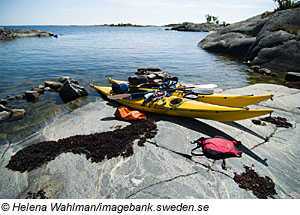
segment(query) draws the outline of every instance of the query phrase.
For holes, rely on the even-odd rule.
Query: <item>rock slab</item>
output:
[[[205,199],[240,199],[251,199],[257,197],[251,192],[243,189],[233,180],[235,172],[239,174],[244,172],[244,165],[251,167],[262,177],[268,176],[275,182],[276,199],[300,199],[299,167],[298,162],[300,158],[300,126],[300,90],[274,85],[258,84],[243,88],[229,90],[224,93],[239,94],[274,94],[274,101],[269,100],[252,107],[256,108],[272,108],[276,110],[272,115],[286,118],[288,122],[292,124],[292,128],[279,128],[267,121],[265,126],[253,124],[251,119],[234,122],[223,123],[207,120],[192,119],[151,114],[146,114],[157,122],[158,134],[152,139],[148,139],[143,148],[134,143],[132,156],[124,158],[120,156],[110,159],[106,159],[99,163],[93,163],[84,156],[71,153],[63,153],[50,162],[33,171],[21,173],[5,168],[11,157],[20,149],[37,142],[62,139],[70,136],[108,131],[128,125],[128,122],[119,121],[114,118],[115,107],[113,103],[108,103],[101,100],[89,104],[57,119],[43,129],[37,135],[18,144],[0,146],[1,159],[0,164],[0,198],[24,198],[29,191],[35,193],[43,189],[48,198],[69,198],[73,199],[96,198],[124,198],[151,199],[157,198],[186,199],[190,198]],[[221,161],[215,161],[202,157],[191,156],[191,150],[194,146],[189,142],[202,136],[211,137],[217,135],[242,141],[244,154],[241,158],[230,158],[226,160],[228,170],[221,169]]]
[[[208,36],[197,44],[202,48],[210,51],[224,53],[244,57],[254,63],[252,64],[260,65],[272,70],[284,72],[300,72],[300,15],[300,7],[279,11],[272,13],[268,12],[251,18],[244,21],[232,24]]]

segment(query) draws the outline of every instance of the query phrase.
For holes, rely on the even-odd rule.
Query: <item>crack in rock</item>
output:
[[[183,157],[187,159],[195,164],[201,165],[209,170],[214,172],[219,173],[233,179],[231,176],[223,172],[216,170],[212,169],[211,166],[203,164],[199,162],[192,160],[192,157],[193,156],[182,153],[180,153],[162,146],[160,146],[156,143],[155,142],[147,141],[149,143],[155,145],[155,146],[169,151]],[[193,175],[199,174],[199,172],[198,171],[187,174],[175,176],[175,177],[157,182],[153,184],[148,185],[148,186],[141,189],[127,196],[126,199],[130,198],[135,195],[146,190],[151,187],[161,184],[170,182],[175,180],[179,178],[192,176]]]
[[[281,188],[283,187],[279,185],[281,184],[276,184],[277,188],[278,186],[282,192],[286,195],[292,199],[296,199],[294,197],[287,193],[288,192],[283,189],[285,188]]]
[[[141,189],[127,196],[126,199],[128,199],[145,190],[146,190],[151,187],[161,184],[170,182],[175,180],[179,178],[187,177],[198,174],[200,173],[197,171],[195,172],[193,172],[188,174],[175,176],[175,177],[161,181],[157,182],[153,184],[148,185],[148,186]]]
[[[259,105],[265,108],[269,108],[281,111],[294,114],[299,114],[299,113],[292,111],[284,109],[279,107],[275,107],[270,105]]]
[[[171,197],[165,196],[161,196],[156,194],[152,194],[154,193],[144,191],[144,193],[148,194],[161,199],[173,199]]]
[[[229,175],[223,172],[213,169],[212,169],[210,165],[206,165],[202,163],[195,161],[192,159],[194,157],[191,155],[186,154],[178,152],[177,152],[168,148],[161,146],[154,142],[148,141],[147,142],[152,144],[155,145],[155,146],[169,151],[183,157],[194,163],[202,166],[207,169],[212,171],[215,172],[222,174],[232,179],[234,178]]]
[[[271,138],[274,136],[278,129],[276,127],[275,129],[270,135],[266,137],[265,141],[256,145],[249,149],[252,150],[264,144],[269,142],[270,141],[270,137]]]
[[[10,147],[11,146],[11,142],[10,140],[6,149],[5,149],[0,159],[1,163],[6,153]]]

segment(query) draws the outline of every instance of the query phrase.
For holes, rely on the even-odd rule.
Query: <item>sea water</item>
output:
[[[8,28],[49,31],[58,35],[58,38],[51,37],[47,38],[25,38],[0,42],[0,99],[5,98],[9,95],[22,95],[25,91],[41,84],[47,80],[57,81],[60,76],[70,76],[88,90],[88,97],[72,103],[64,104],[59,97],[58,93],[48,92],[40,96],[40,100],[35,103],[29,103],[24,100],[15,100],[8,103],[14,108],[24,108],[27,114],[24,119],[17,121],[10,119],[0,122],[0,144],[13,143],[22,140],[37,131],[58,116],[64,114],[90,102],[100,99],[99,95],[89,87],[90,83],[109,86],[106,77],[111,77],[116,79],[125,80],[136,72],[138,67],[158,67],[167,72],[178,77],[181,83],[198,84],[214,83],[223,89],[241,87],[249,85],[246,68],[239,60],[213,54],[202,49],[197,46],[198,42],[210,33],[198,32],[189,32],[167,31],[162,27],[117,27],[83,26],[4,26]]]

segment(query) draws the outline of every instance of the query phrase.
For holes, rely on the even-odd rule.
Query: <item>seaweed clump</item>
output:
[[[273,197],[273,195],[277,194],[276,190],[275,189],[275,184],[272,180],[272,179],[267,176],[263,177],[259,176],[252,168],[244,165],[244,167],[246,171],[245,172],[240,174],[240,175],[235,172],[234,181],[239,184],[239,187],[246,190],[252,190],[253,194],[257,197],[261,199],[267,199],[269,195],[269,197]]]
[[[133,145],[135,140],[139,139],[139,145],[143,145],[147,138],[153,138],[157,133],[157,125],[151,120],[133,121],[131,124],[125,127],[111,131],[86,135],[78,135],[60,139],[57,141],[45,141],[33,144],[17,152],[10,160],[6,167],[12,170],[23,172],[32,170],[54,159],[59,155],[63,153],[71,152],[75,154],[85,154],[87,159],[93,162],[100,162],[106,158],[109,159],[120,156],[127,157],[131,156],[133,153]]]
[[[266,118],[261,118],[258,120],[252,120],[253,123],[257,125],[261,125],[264,126],[267,124],[260,122],[262,121],[271,123],[276,125],[276,127],[281,127],[288,128],[292,127],[292,124],[288,122],[286,118],[278,117],[264,117]]]
[[[42,189],[37,192],[36,193],[34,192],[29,191],[27,194],[26,200],[27,199],[48,199],[48,198],[45,194],[47,193]]]

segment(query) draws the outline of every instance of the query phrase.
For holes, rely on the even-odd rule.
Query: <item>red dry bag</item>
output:
[[[197,146],[193,149],[192,150],[192,155],[202,155],[202,154],[195,154],[193,151],[199,148],[203,148],[202,149],[203,155],[207,157],[215,160],[227,158],[232,157],[240,157],[242,153],[242,151],[237,151],[234,146],[242,143],[239,141],[230,141],[225,139],[219,138],[204,138],[202,137],[197,140],[192,142],[193,143],[197,143]]]

